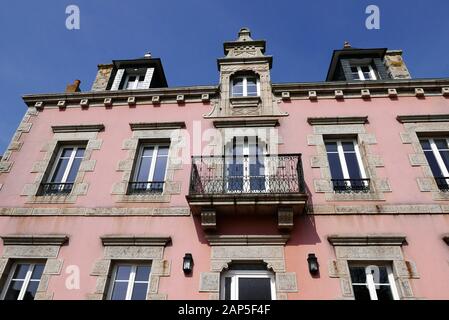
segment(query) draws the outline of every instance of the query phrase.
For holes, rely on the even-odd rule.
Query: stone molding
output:
[[[336,260],[330,260],[328,266],[329,277],[334,278],[339,278],[342,292],[342,299],[354,299],[354,295],[351,282],[349,270],[349,264],[354,261],[367,261],[392,263],[393,272],[396,284],[401,299],[415,299],[411,286],[410,279],[416,279],[420,277],[413,261],[405,261],[402,251],[401,246],[405,241],[405,237],[401,235],[342,235],[340,236],[329,236],[329,241],[333,243],[336,255]],[[362,243],[368,238],[367,244]]]
[[[376,167],[384,167],[383,159],[380,155],[372,153],[369,146],[377,143],[375,135],[367,132],[364,123],[347,123],[345,124],[320,124],[312,125],[313,130],[313,134],[307,136],[307,141],[309,146],[316,146],[316,154],[310,158],[310,164],[312,168],[319,168],[321,173],[321,179],[314,179],[314,188],[316,193],[324,193],[325,201],[355,201],[359,200],[374,201],[381,201],[385,200],[384,193],[391,192],[391,188],[387,178],[381,178],[377,176]],[[332,178],[329,166],[324,140],[325,136],[340,137],[338,138],[356,137],[365,170],[370,181],[370,188],[369,192],[363,193],[335,193],[331,183]],[[360,117],[359,120],[364,121],[365,117]],[[335,119],[338,117],[334,117],[330,119]]]
[[[219,244],[222,239],[231,240],[233,236],[217,236],[215,243],[211,243],[211,263],[210,272],[202,272],[200,275],[200,283],[199,292],[210,292],[210,299],[217,300],[220,298],[219,292],[220,290],[220,277],[222,272],[228,269],[230,264],[234,262],[262,262],[267,264],[267,268],[273,271],[276,279],[276,291],[277,299],[287,299],[287,292],[297,292],[298,290],[296,273],[286,272],[286,265],[284,253],[284,245],[239,245],[236,243],[230,246],[228,242],[224,245]],[[234,236],[243,243],[253,236]],[[262,236],[270,241],[270,237]],[[279,237],[276,241],[283,242]]]
[[[84,181],[85,173],[94,171],[96,160],[91,159],[93,151],[101,149],[102,140],[98,138],[98,130],[86,131],[73,132],[63,131],[55,132],[52,139],[42,147],[41,151],[44,155],[43,159],[35,162],[31,168],[31,172],[36,174],[34,182],[25,184],[21,195],[27,197],[27,203],[34,204],[52,204],[75,203],[78,196],[82,196],[86,195],[89,187],[89,183]],[[46,179],[54,163],[55,159],[60,147],[67,143],[73,143],[77,141],[86,143],[86,147],[83,159],[80,164],[79,170],[74,182],[71,193],[67,195],[54,195],[44,196],[38,194],[40,186]]]
[[[217,120],[213,121],[213,124],[215,128],[225,128],[246,127],[275,127],[279,126],[279,120],[277,119],[247,119],[245,120]]]
[[[397,234],[382,234],[362,235],[358,235],[345,234],[341,235],[329,235],[328,240],[332,245],[337,246],[361,246],[386,245],[395,246],[393,245],[402,246],[406,241],[406,236]]]
[[[449,205],[443,204],[440,205],[432,203],[424,204],[413,204],[376,204],[346,205],[335,205],[329,204],[308,206],[307,214],[316,215],[346,215],[367,214],[390,215],[402,214],[403,215],[427,214],[432,215],[440,215],[449,213]]]
[[[210,246],[225,246],[260,245],[285,245],[289,239],[291,235],[205,235],[206,238]]]
[[[170,237],[131,235],[116,235],[112,236],[102,236],[101,239],[104,246],[104,256],[95,262],[92,268],[91,276],[97,277],[95,291],[86,297],[90,300],[101,300],[105,299],[110,283],[110,277],[115,263],[122,261],[151,261],[151,270],[149,287],[147,296],[147,300],[163,300],[167,299],[167,294],[159,293],[159,287],[160,277],[166,277],[170,276],[171,268],[171,263],[167,260],[163,260],[165,245],[169,243]]]
[[[102,124],[81,124],[77,125],[63,125],[51,126],[53,133],[58,133],[77,132],[99,132],[104,130],[105,126]]]
[[[160,237],[137,235],[106,235],[101,237],[102,242],[103,246],[165,246],[171,242],[171,237]]]
[[[182,181],[174,181],[175,172],[182,169],[182,165],[180,155],[186,143],[183,133],[183,129],[154,129],[149,130],[145,129],[134,130],[131,138],[124,140],[121,148],[128,151],[128,155],[126,159],[119,161],[117,167],[116,171],[122,172],[122,180],[113,185],[111,193],[116,196],[116,202],[139,202],[143,203],[154,202],[164,202],[169,203],[172,195],[181,194]],[[128,194],[128,185],[132,178],[134,164],[139,151],[140,142],[160,142],[162,141],[169,143],[168,160],[163,192],[159,194]]]
[[[307,118],[307,122],[311,125],[329,125],[360,124],[364,124],[368,123],[368,116],[361,117],[355,116],[351,116],[353,117],[309,117]]]
[[[400,132],[400,137],[403,144],[410,144],[413,149],[413,153],[408,154],[411,167],[421,167],[423,176],[417,178],[416,181],[418,189],[422,192],[428,192],[432,195],[432,199],[438,201],[438,200],[449,201],[449,192],[444,192],[439,189],[437,185],[430,167],[420,144],[419,137],[429,135],[433,136],[440,133],[449,132],[449,119],[445,120],[449,115],[426,115],[424,116],[405,116],[413,120],[403,122],[404,132]],[[429,119],[433,119],[435,121],[430,121]]]
[[[61,274],[63,264],[63,260],[58,258],[60,247],[68,242],[69,237],[66,235],[6,235],[2,236],[4,244],[2,256],[0,258],[0,279],[3,279],[14,262],[31,259],[45,259],[45,264],[41,279],[35,295],[35,300],[49,300],[53,299],[53,293],[48,291],[48,285],[52,276]]]
[[[187,128],[185,122],[161,122],[145,123],[141,122],[143,123],[130,123],[130,127],[132,131],[143,130],[168,130],[183,129]]]
[[[449,114],[430,114],[428,115],[398,115],[396,118],[398,122],[403,123],[407,123],[428,122],[449,122]]]

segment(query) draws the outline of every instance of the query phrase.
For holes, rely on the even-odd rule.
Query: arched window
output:
[[[242,74],[236,74],[231,80],[231,97],[243,97],[260,96],[260,85],[259,78],[253,73],[246,73]]]

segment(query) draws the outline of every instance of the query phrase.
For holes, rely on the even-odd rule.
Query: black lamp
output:
[[[193,266],[193,258],[191,253],[186,253],[183,259],[183,271],[185,274],[189,274],[192,272]]]
[[[309,272],[313,275],[317,274],[319,271],[319,266],[317,258],[314,253],[310,253],[309,255],[308,253],[308,257],[307,259],[309,268]]]

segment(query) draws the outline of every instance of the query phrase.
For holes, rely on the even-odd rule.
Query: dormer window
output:
[[[375,71],[372,66],[368,64],[369,65],[361,65],[351,66],[352,81],[353,80],[362,80],[360,81],[367,80],[377,80],[376,72]]]
[[[251,97],[251,96],[255,97],[260,95],[260,86],[259,79],[254,75],[238,75],[232,78],[232,97]]]
[[[145,79],[146,69],[137,69],[131,70],[127,69],[129,70],[125,70],[124,78],[121,85],[120,89],[124,90],[128,90],[145,89]]]

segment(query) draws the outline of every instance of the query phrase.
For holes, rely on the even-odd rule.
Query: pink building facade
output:
[[[28,109],[0,163],[0,299],[396,299],[449,299],[449,79],[412,79],[399,52],[385,49],[354,49],[349,46],[334,51],[325,83],[271,83],[270,76],[272,57],[265,54],[265,41],[252,39],[248,29],[241,29],[237,40],[224,43],[225,57],[218,59],[219,85],[168,88],[160,59],[149,56],[133,60],[118,60],[98,66],[98,73],[90,92],[79,92],[77,82],[62,93],[23,96]]]

